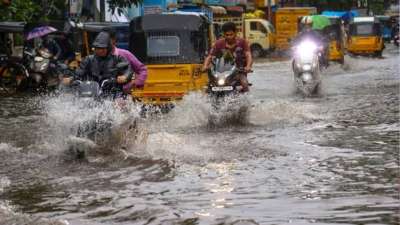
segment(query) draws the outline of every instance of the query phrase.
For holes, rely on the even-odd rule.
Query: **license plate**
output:
[[[233,89],[233,87],[231,86],[223,86],[221,87],[212,87],[212,91],[232,91]]]

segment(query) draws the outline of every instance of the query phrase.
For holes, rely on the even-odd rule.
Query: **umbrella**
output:
[[[42,27],[37,27],[33,29],[27,34],[26,39],[29,40],[39,37],[41,37],[53,32],[57,31],[57,29],[53,27],[49,26],[40,26]]]
[[[317,30],[321,30],[323,29],[327,26],[331,25],[329,18],[325,16],[321,15],[314,15],[310,17],[312,17],[313,25],[312,24],[312,29]]]

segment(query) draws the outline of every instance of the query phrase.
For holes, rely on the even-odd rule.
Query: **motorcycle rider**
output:
[[[95,53],[84,58],[77,69],[74,77],[64,78],[62,83],[65,85],[69,85],[73,79],[80,80],[90,80],[95,81],[99,83],[106,79],[113,78],[113,73],[110,71],[116,68],[114,67],[119,63],[124,62],[128,64],[127,68],[122,72],[122,75],[118,75],[116,81],[119,85],[122,93],[122,85],[128,83],[132,78],[133,73],[129,64],[122,56],[112,54],[112,47],[110,35],[106,32],[100,32],[97,36],[92,45],[95,49]]]
[[[237,32],[236,25],[232,22],[228,22],[222,25],[223,37],[216,41],[209,54],[206,58],[204,62],[202,70],[206,71],[210,69],[211,63],[213,57],[224,57],[225,61],[230,60],[234,61],[236,67],[244,71],[237,73],[236,78],[239,80],[242,87],[242,92],[249,92],[249,86],[247,78],[247,74],[251,71],[252,64],[253,62],[251,53],[250,48],[248,43],[245,39],[237,37]]]
[[[321,64],[326,67],[329,65],[328,55],[328,51],[329,43],[327,39],[321,33],[317,31],[312,29],[313,21],[311,16],[305,16],[301,19],[301,23],[303,27],[301,32],[296,36],[292,43],[295,46],[304,40],[308,39],[314,41],[317,46],[321,46],[322,47],[320,61],[321,59]]]
[[[60,59],[62,53],[62,49],[58,43],[52,38],[48,35],[46,35],[42,37],[42,42],[39,47],[40,48],[44,48],[48,49],[51,54],[53,55],[53,59],[57,60]]]

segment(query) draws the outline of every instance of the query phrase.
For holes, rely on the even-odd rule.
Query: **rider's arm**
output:
[[[53,39],[51,41],[54,48],[55,48],[55,52],[56,52],[54,56],[55,59],[59,59],[62,53],[62,50],[59,44]]]
[[[246,61],[246,65],[245,70],[248,70],[245,72],[249,72],[251,69],[253,62],[253,60],[251,52],[249,45],[247,41],[243,41],[245,42],[244,45],[244,49],[243,49],[245,53]]]
[[[135,79],[135,85],[136,87],[140,87],[144,86],[144,84],[147,78],[147,69],[145,65],[141,62],[132,54],[130,54],[129,58],[130,64],[132,67],[133,72],[136,74]]]
[[[212,56],[210,53],[205,59],[203,65],[203,70],[205,70],[209,68],[212,58]]]
[[[72,79],[79,80],[83,80],[86,73],[87,74],[89,72],[90,68],[90,62],[92,57],[91,56],[87,56],[81,61],[79,67],[76,69],[74,78]]]

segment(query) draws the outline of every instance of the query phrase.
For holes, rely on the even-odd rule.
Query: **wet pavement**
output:
[[[382,59],[364,57],[346,58],[346,66],[332,65],[322,73],[323,77],[322,96],[305,99],[295,94],[289,61],[277,61],[259,60],[254,66],[254,72],[249,79],[253,84],[251,94],[242,98],[238,108],[228,106],[220,112],[214,112],[207,98],[199,93],[189,95],[168,114],[138,119],[139,132],[128,130],[123,125],[132,118],[139,118],[139,107],[132,104],[127,112],[119,112],[110,104],[93,109],[66,96],[61,97],[41,96],[30,97],[26,95],[0,98],[0,224],[69,224],[73,225],[122,224],[368,224],[400,224],[399,149],[399,50],[389,45]],[[91,153],[86,160],[72,160],[67,149],[71,144],[88,145],[92,143],[74,139],[78,123],[94,119],[99,120],[111,120],[116,126],[116,135],[111,135],[102,148]],[[234,113],[242,107],[250,109],[247,115],[237,118]],[[209,126],[210,117],[219,119],[218,126]]]

